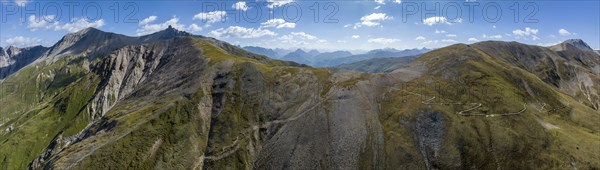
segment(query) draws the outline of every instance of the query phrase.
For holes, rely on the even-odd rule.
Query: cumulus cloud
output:
[[[146,18],[139,22],[139,25],[143,25],[148,24],[156,20],[157,18],[157,16],[150,16]]]
[[[37,38],[18,36],[14,36],[16,37],[12,37],[5,40],[6,44],[10,46],[20,47],[20,48],[24,47],[28,47],[40,45],[42,44],[42,39]]]
[[[271,19],[263,23],[261,23],[261,27],[265,28],[270,27],[274,27],[278,29],[285,28],[295,28],[296,24],[294,23],[284,21],[286,20],[280,19]]]
[[[457,37],[457,35],[455,34],[448,34],[445,36],[450,37]]]
[[[563,28],[559,29],[558,33],[563,36],[568,36],[573,34],[571,33],[565,29],[561,29]]]
[[[352,38],[353,39],[357,39],[361,37],[358,35],[352,35],[351,39]]]
[[[90,27],[99,28],[105,25],[104,19],[100,19],[95,21],[90,21],[86,19],[82,18],[73,18],[70,22],[62,24],[58,21],[54,21],[55,17],[54,15],[43,16],[37,17],[33,15],[28,17],[28,24],[27,28],[31,31],[35,31],[41,29],[60,31],[62,30],[70,32],[76,32],[83,29]]]
[[[438,34],[443,34],[447,32],[444,30],[435,30],[435,32],[433,33]]]
[[[536,29],[534,29],[527,27],[523,30],[519,29],[517,29],[511,32],[515,35],[520,36],[526,36],[538,34],[536,33],[540,30]]]
[[[402,41],[398,39],[379,38],[374,38],[372,39],[368,39],[368,42],[370,43],[374,43],[385,44],[383,45],[388,44]]]
[[[501,39],[502,37],[502,35],[489,35],[489,36],[485,34],[482,35],[483,38],[496,39]]]
[[[35,31],[39,29],[50,29],[57,24],[59,24],[55,21],[55,17],[54,15],[50,15],[38,17],[34,16],[36,15],[32,15],[28,17],[28,24],[27,28],[31,31]]]
[[[203,28],[195,24],[192,24],[188,26],[187,30],[193,33],[198,32],[200,32],[202,29]]]
[[[267,0],[268,3],[270,3],[266,6],[269,8],[273,8],[285,5],[286,4],[294,2],[294,0]]]
[[[428,45],[438,44],[439,42],[439,40],[431,40],[423,42],[423,44]]]
[[[202,20],[208,23],[208,24],[215,23],[221,21],[225,21],[226,17],[226,11],[212,11],[207,13],[203,12],[199,13],[195,15],[194,14],[193,20]]]
[[[423,20],[423,24],[430,26],[438,24],[444,24],[451,25],[455,23],[462,23],[462,19],[450,20],[445,17],[441,16],[432,16],[434,17],[430,17]]]
[[[477,39],[472,37],[467,40],[471,42],[476,42],[480,40]]]
[[[210,35],[215,37],[230,38],[228,37],[247,38],[257,38],[265,36],[274,36],[278,35],[276,33],[266,29],[257,28],[259,29],[241,27],[239,26],[231,26],[227,28],[220,28],[212,31],[208,33]]]
[[[283,43],[297,46],[301,46],[312,45],[316,43],[322,44],[327,42],[327,40],[321,39],[320,39],[316,36],[303,32],[291,32],[290,34],[284,35],[280,37],[276,40]]]
[[[246,5],[246,2],[244,1],[240,1],[236,3],[231,7],[238,10],[246,11],[250,8]]]
[[[458,42],[452,39],[442,39],[441,42],[451,43],[455,43]]]
[[[374,0],[374,2],[380,5],[384,5],[386,0]],[[401,4],[401,0],[392,0],[392,2],[397,4]],[[381,6],[379,6],[375,9],[377,9]]]
[[[414,39],[416,40],[425,40],[426,38],[422,36],[419,36]]]
[[[372,13],[372,14],[361,17],[361,22],[355,24],[354,27],[355,29],[364,26],[370,27],[377,26],[381,25],[381,22],[386,20],[390,20],[394,18],[384,13]]]
[[[539,38],[538,36],[537,38],[538,29],[534,29],[527,27],[524,30],[518,29],[512,31],[513,35],[514,35],[518,38],[523,38],[528,39],[528,37],[532,39],[533,40],[538,40]]]
[[[55,30],[65,30],[71,32],[76,32],[83,29],[90,27],[98,28],[104,26],[105,24],[103,19],[98,20],[91,22],[90,22],[86,19],[82,18],[76,19],[78,18],[74,18],[71,22],[67,23],[63,24],[65,25],[60,25],[60,24],[55,27]]]
[[[143,25],[139,28],[136,31],[137,35],[144,35],[149,34],[163,30],[171,26],[176,29],[181,30],[185,30],[185,25],[179,23],[179,19],[176,17],[174,17],[170,19],[163,23],[151,24],[147,24]]]
[[[304,32],[293,32],[288,35],[284,35],[284,37],[287,36],[290,38],[297,38],[305,40],[313,40],[317,39],[317,37],[306,33]]]

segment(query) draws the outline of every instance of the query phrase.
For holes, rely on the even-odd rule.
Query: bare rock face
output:
[[[5,50],[0,48],[0,79],[3,79],[8,76],[24,67],[28,65],[42,56],[42,54],[46,52],[48,48],[40,46],[21,48],[13,47],[11,46]]]

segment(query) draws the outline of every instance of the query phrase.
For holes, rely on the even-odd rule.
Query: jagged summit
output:
[[[555,51],[564,51],[577,49],[579,50],[592,52],[594,51],[587,43],[580,39],[570,39],[563,41],[564,42],[548,47],[551,49]]]
[[[179,37],[189,36],[193,36],[193,34],[183,31],[178,30],[170,25],[165,29],[161,31],[160,31],[147,35],[146,35],[139,37],[141,41],[145,41],[143,42],[149,41],[162,40],[174,38]]]
[[[579,49],[589,51],[593,51],[593,50],[587,43],[580,39],[567,39],[569,40],[565,40],[562,44],[569,44]]]

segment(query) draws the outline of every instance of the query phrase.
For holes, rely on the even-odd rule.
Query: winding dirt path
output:
[[[494,114],[474,113],[469,113],[481,107],[483,103],[472,103],[450,102],[430,102],[435,99],[436,99],[436,96],[429,96],[414,92],[396,88],[392,87],[391,89],[400,91],[408,93],[414,95],[426,98],[428,98],[429,99],[422,100],[421,103],[428,105],[473,105],[473,107],[457,112],[458,115],[465,116],[475,116],[494,117],[501,116],[518,115],[523,113],[527,110],[526,103],[523,104],[523,108],[520,110],[515,112],[511,112]]]

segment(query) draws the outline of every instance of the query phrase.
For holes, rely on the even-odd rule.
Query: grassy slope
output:
[[[425,62],[433,70],[433,74],[415,80],[400,88],[438,97],[433,102],[483,103],[475,112],[486,114],[516,112],[523,108],[523,103],[527,103],[527,110],[521,115],[488,118],[480,116],[461,116],[455,113],[474,106],[470,105],[425,105],[420,102],[429,98],[398,92],[388,94],[389,98],[383,100],[383,112],[382,121],[385,128],[386,141],[401,141],[399,142],[386,142],[386,153],[388,168],[400,167],[412,169],[423,165],[416,141],[408,139],[405,136],[414,136],[414,122],[419,113],[425,110],[443,112],[446,126],[444,143],[439,152],[438,160],[432,162],[433,166],[444,169],[455,168],[484,167],[484,169],[501,168],[527,169],[536,168],[546,169],[551,168],[571,168],[571,163],[581,168],[598,167],[598,154],[600,150],[597,146],[599,139],[597,126],[598,115],[592,110],[567,97],[543,82],[532,74],[498,61],[476,49],[460,44],[429,53],[418,59],[418,62]],[[544,113],[537,110],[537,102],[543,102],[552,107],[563,108],[552,112]],[[538,123],[537,118],[556,124],[561,129],[546,129]],[[445,79],[443,74],[456,71],[462,83],[456,85],[456,80]],[[526,94],[525,82],[535,95]],[[588,121],[574,117],[587,117]],[[405,161],[392,161],[395,157]],[[438,83],[432,87],[431,81]]]
[[[12,124],[14,128],[13,132],[3,131],[0,135],[0,164],[9,169],[25,169],[32,160],[41,154],[52,140],[61,134],[65,137],[75,134],[83,129],[87,124],[89,117],[84,107],[92,96],[96,87],[99,82],[99,78],[93,75],[84,75],[87,71],[82,67],[84,61],[76,58],[66,57],[49,65],[42,63],[26,68],[5,80],[2,85],[3,89],[10,88],[15,89],[15,93],[5,93],[0,97],[8,103],[0,112],[3,118],[11,119],[3,125],[2,129],[8,128]],[[13,82],[19,86],[6,86]],[[54,74],[54,77],[45,77],[50,74]]]
[[[67,149],[56,158],[53,163],[59,167],[75,162],[79,163],[73,168],[96,167],[107,169],[127,167],[138,169],[163,168],[182,168],[203,166],[218,168],[230,168],[239,169],[252,166],[254,159],[249,152],[252,139],[252,135],[247,132],[252,125],[273,119],[272,115],[261,114],[257,111],[262,107],[261,98],[247,99],[248,96],[258,94],[248,94],[243,89],[243,82],[244,77],[243,73],[252,71],[254,76],[263,77],[258,79],[254,78],[252,83],[267,84],[277,80],[272,79],[285,74],[298,74],[303,68],[285,66],[287,63],[276,60],[268,60],[254,59],[233,55],[207,41],[196,39],[196,44],[202,51],[202,55],[205,59],[210,60],[207,71],[202,79],[212,79],[211,74],[220,62],[233,61],[233,69],[229,75],[225,75],[225,79],[233,80],[231,88],[225,89],[222,93],[226,97],[222,105],[222,111],[215,117],[210,118],[210,110],[203,110],[197,106],[208,101],[214,100],[215,91],[211,91],[211,85],[200,81],[201,86],[192,97],[178,96],[164,96],[159,99],[155,98],[132,99],[123,101],[106,114],[106,119],[115,121],[117,125],[106,133],[94,136]],[[306,68],[317,80],[326,82],[328,71],[318,69]],[[234,147],[240,147],[234,152],[219,160],[202,161],[201,156],[212,156],[221,155]],[[138,105],[152,100],[154,104]],[[90,153],[90,155],[83,156],[79,153]],[[324,88],[328,87],[325,82]]]

